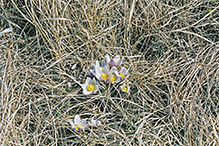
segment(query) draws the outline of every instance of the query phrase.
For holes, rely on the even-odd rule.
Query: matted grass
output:
[[[133,1],[123,0],[119,1],[89,0],[32,0],[28,1],[16,0],[5,0],[0,2],[0,32],[8,28],[13,28],[13,32],[5,33],[0,35],[0,113],[0,145],[7,145],[146,145],[219,145],[219,69],[219,34],[219,0],[190,1],[184,0],[161,0],[145,0]],[[86,96],[82,94],[82,89],[78,83],[84,84],[86,77],[84,69],[90,69],[95,60],[102,60],[107,53],[112,57],[116,55],[124,56],[123,66],[129,69],[131,88],[130,94],[120,94],[118,86],[111,86],[104,92],[98,92],[98,94]],[[77,133],[71,129],[68,119],[74,119],[76,113],[83,118],[99,118],[102,124],[97,129],[86,128],[84,133]]]

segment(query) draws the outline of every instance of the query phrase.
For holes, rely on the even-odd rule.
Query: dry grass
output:
[[[13,32],[0,35],[0,113],[0,145],[7,145],[140,145],[168,145],[219,145],[219,43],[219,0],[190,1],[186,0],[142,0],[122,1],[86,0],[71,1],[63,0],[32,0],[28,1],[18,0],[0,0],[0,31],[12,26]],[[83,83],[86,78],[84,69],[91,68],[91,63],[98,59],[102,60],[106,54],[113,56],[117,54],[125,57],[123,65],[129,69],[131,85],[131,93],[127,95],[114,92],[115,87],[109,88],[106,92],[88,96],[84,96],[77,82]],[[69,118],[73,119],[77,113],[83,118],[100,117],[102,124],[97,130],[87,128],[84,133],[77,133],[72,130],[68,122]],[[70,81],[71,87],[67,86]]]

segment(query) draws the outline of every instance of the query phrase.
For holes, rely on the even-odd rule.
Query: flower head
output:
[[[116,55],[114,59],[110,59],[109,55],[108,54],[104,57],[106,58],[106,62],[111,66],[118,66],[122,64],[123,59],[122,58],[121,60],[119,55]]]
[[[109,80],[109,82],[113,84],[116,83],[120,82],[120,77],[118,71],[118,69],[114,66],[113,66],[110,71],[110,75],[107,80]]]
[[[94,93],[96,93],[97,92],[99,88],[98,85],[97,85],[95,80],[94,79],[90,80],[92,79],[88,77],[87,78],[85,82],[86,83],[81,85],[83,89],[83,94],[88,95]]]
[[[103,69],[101,68],[96,67],[95,70],[96,70],[96,74],[95,75],[97,79],[101,81],[105,81],[105,83],[110,75],[110,72],[107,66],[106,65]]]
[[[73,124],[72,120],[69,119],[69,123],[71,124],[73,130],[77,132],[81,132],[79,133],[83,132],[83,131],[87,125],[86,123],[86,119],[81,120],[79,115],[76,115],[74,119],[74,123]]]
[[[127,82],[129,83],[125,83],[121,86],[120,87],[123,93],[124,92],[129,93],[130,92],[130,88],[129,84],[131,83]]]

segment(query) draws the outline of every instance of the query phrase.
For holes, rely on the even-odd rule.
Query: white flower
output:
[[[129,93],[130,91],[130,85],[129,87],[130,82],[126,83],[125,83],[121,86],[120,87],[123,93],[124,92]]]
[[[97,66],[95,69],[96,72],[95,73],[96,78],[101,81],[105,81],[105,83],[110,75],[110,72],[107,66],[106,65],[103,69],[100,67],[98,68]]]
[[[106,62],[111,66],[118,66],[122,64],[123,58],[121,60],[119,55],[116,55],[114,59],[110,59],[109,55],[108,54],[104,57],[106,58]]]
[[[83,94],[88,95],[94,93],[96,93],[99,89],[98,85],[97,85],[95,80],[94,79],[90,80],[92,79],[88,77],[87,78],[85,82],[86,83],[81,85],[83,89]]]
[[[128,77],[127,73],[128,75],[128,71],[125,67],[121,67],[121,69],[119,73],[121,80],[123,80]]]
[[[94,120],[92,117],[91,122],[88,122],[88,126],[95,127],[97,127],[101,125],[101,121],[98,119]]]
[[[77,132],[83,132],[83,131],[86,127],[87,126],[86,121],[86,119],[81,120],[79,115],[76,115],[74,119],[74,123],[73,124],[72,120],[69,119],[69,123],[71,124],[73,130]]]
[[[120,77],[118,71],[118,69],[114,66],[113,66],[110,71],[110,75],[107,80],[108,81],[113,84],[116,83],[120,82]]]

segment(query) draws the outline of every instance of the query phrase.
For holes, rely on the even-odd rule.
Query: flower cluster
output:
[[[78,115],[76,115],[74,119],[74,121],[73,123],[71,119],[68,120],[70,124],[72,127],[72,128],[75,132],[79,132],[82,133],[87,126],[91,127],[95,127],[96,128],[101,125],[101,121],[98,119],[94,120],[93,117],[90,122],[87,123],[86,119],[81,120],[80,116]]]
[[[95,64],[92,65],[92,69],[90,71],[86,70],[85,70],[89,77],[87,77],[85,84],[83,84],[81,85],[83,89],[83,94],[87,95],[95,93],[100,89],[100,85],[99,82],[109,83],[112,84],[116,84],[125,81],[128,77],[128,69],[124,68],[126,67],[121,67],[121,66],[123,59],[123,58],[121,59],[119,55],[115,55],[117,56],[114,58],[110,58],[109,55],[106,55],[105,57],[106,61],[102,60],[101,64],[97,59],[95,63]],[[125,83],[121,86],[120,87],[122,92],[129,92],[130,89],[129,84],[128,82],[123,82]]]

